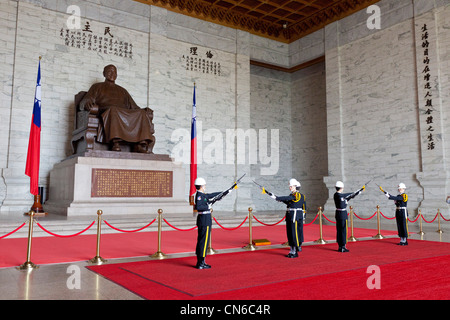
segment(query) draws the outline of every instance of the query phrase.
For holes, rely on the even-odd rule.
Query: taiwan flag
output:
[[[191,151],[190,174],[190,197],[194,196],[196,189],[194,183],[197,177],[197,140],[196,117],[196,100],[195,85],[194,83],[193,100],[192,116],[191,125]],[[191,202],[192,205],[192,199]]]
[[[39,172],[40,158],[40,146],[41,124],[41,83],[40,61],[39,62],[36,87],[35,94],[33,112],[29,140],[25,174],[30,177],[30,193],[34,195],[38,195]]]

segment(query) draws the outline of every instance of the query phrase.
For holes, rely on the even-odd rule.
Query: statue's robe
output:
[[[98,129],[97,141],[101,143],[108,143],[115,139],[120,139],[127,142],[134,143],[145,141],[149,142],[154,141],[154,127],[152,122],[153,116],[153,111],[149,108],[141,109],[134,101],[126,89],[113,83],[104,82],[92,85],[82,102],[81,107],[88,102],[98,105],[101,124]]]

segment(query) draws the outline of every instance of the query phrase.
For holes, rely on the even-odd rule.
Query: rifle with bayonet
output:
[[[377,184],[378,188],[379,186],[380,191],[384,193],[385,195],[386,193],[385,189],[384,191],[383,189],[380,185]]]
[[[252,180],[254,184],[255,184],[262,190],[262,194],[269,194],[267,195],[271,196],[274,194],[270,192],[266,189],[266,188],[256,182],[257,181]]]
[[[231,187],[223,191],[213,198],[212,199],[210,202],[211,205],[220,200],[225,196],[232,190],[235,189],[237,189],[237,186],[246,174],[245,172]]]
[[[372,182],[372,178],[371,181],[370,179],[367,183],[366,182],[360,190],[363,191],[364,191],[367,185]]]

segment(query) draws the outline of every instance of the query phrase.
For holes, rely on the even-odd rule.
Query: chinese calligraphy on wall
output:
[[[434,133],[434,119],[433,114],[434,110],[432,89],[431,85],[432,71],[430,68],[430,54],[429,49],[430,45],[429,38],[429,34],[427,24],[424,24],[420,31],[422,31],[421,36],[423,52],[423,68],[422,75],[425,83],[424,88],[425,92],[424,97],[424,102],[426,118],[427,144],[427,150],[435,150],[436,144]]]
[[[94,31],[89,21],[87,21],[81,29],[75,29],[61,28],[60,33],[60,37],[64,42],[65,46],[70,47],[87,50],[101,54],[118,56],[130,59],[133,59],[133,44],[129,41],[118,38],[114,33],[111,27],[97,28]]]
[[[204,74],[208,74],[216,76],[222,76],[221,63],[216,60],[216,56],[211,50],[203,49],[201,50],[197,47],[190,47],[189,53],[183,55],[182,58],[183,67],[188,71],[199,72]]]

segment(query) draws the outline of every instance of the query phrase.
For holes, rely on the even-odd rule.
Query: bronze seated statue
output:
[[[101,150],[124,151],[144,153],[153,153],[153,149],[155,142],[153,121],[153,111],[149,107],[142,109],[136,104],[127,90],[115,83],[117,76],[117,68],[113,65],[109,65],[104,68],[103,74],[106,81],[92,85],[88,92],[81,92],[75,96],[76,119],[75,130],[73,133],[72,144],[74,154],[79,154],[95,150]]]

